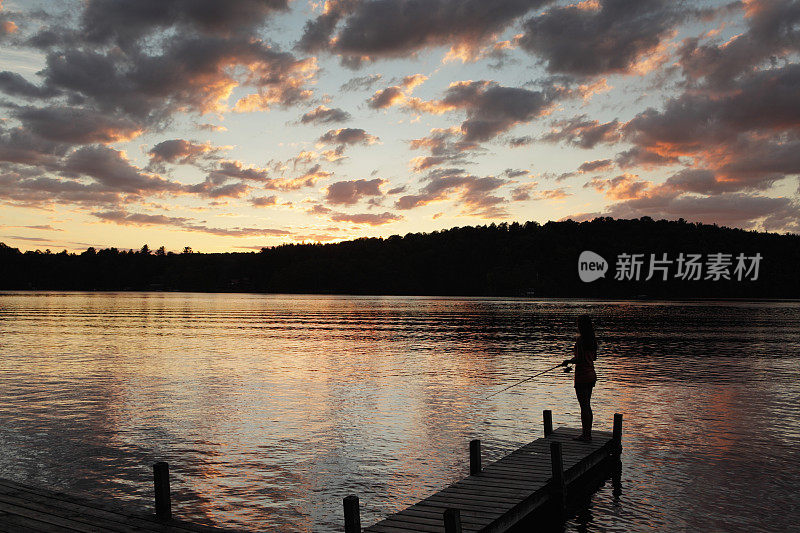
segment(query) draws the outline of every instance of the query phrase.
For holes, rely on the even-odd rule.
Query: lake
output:
[[[241,294],[0,292],[0,477],[77,496],[124,501],[128,507],[148,509],[152,496],[152,463],[163,459],[171,464],[174,513],[179,517],[217,525],[289,532],[342,531],[342,498],[352,492],[360,497],[365,527],[468,474],[468,441],[480,437],[487,462],[541,436],[541,410],[553,409],[554,425],[580,425],[571,375],[555,370],[485,401],[487,395],[571,356],[577,314],[588,313],[594,317],[599,338],[598,384],[593,397],[596,428],[610,430],[614,411],[624,414],[622,493],[617,498],[608,482],[565,527],[567,531],[774,531],[796,529],[800,510],[800,302],[689,302],[259,295]]]

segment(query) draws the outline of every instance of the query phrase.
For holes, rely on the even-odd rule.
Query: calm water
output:
[[[574,340],[576,314],[587,312],[596,317],[601,344],[598,387],[594,396],[596,426],[609,430],[613,412],[625,413],[623,494],[615,499],[608,483],[567,527],[567,531],[796,531],[800,504],[800,303],[691,303],[551,301],[490,299],[229,295],[158,293],[0,293],[0,477],[80,495],[127,501],[128,506],[146,508],[152,499],[150,466],[156,459],[171,462],[176,515],[209,523],[281,531],[341,531],[341,498],[351,492],[361,496],[363,525],[370,524],[468,474],[467,441],[480,437],[491,460],[541,435],[541,410],[551,407],[557,425],[580,425],[570,375],[555,371],[484,402],[486,394],[565,359]]]

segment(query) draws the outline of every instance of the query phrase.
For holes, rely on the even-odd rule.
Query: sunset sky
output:
[[[166,246],[167,250],[246,251],[287,242],[323,242],[500,222],[652,216],[775,231],[800,232],[800,63],[800,1],[689,2],[642,0],[555,2],[544,0],[109,0],[63,1],[3,0],[0,21],[0,242],[23,249],[82,250],[89,246],[131,248]]]

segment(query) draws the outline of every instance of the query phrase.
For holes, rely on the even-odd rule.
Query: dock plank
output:
[[[27,486],[10,480],[0,479],[0,533],[7,531],[11,532],[30,531],[34,533],[97,533],[229,533],[236,530],[225,529],[192,523],[176,519],[160,521],[153,516],[120,509],[106,503],[86,502],[69,495]]]
[[[571,485],[577,486],[585,472],[594,468],[615,451],[612,432],[594,431],[592,442],[586,443],[573,440],[581,431],[574,428],[559,428],[549,435],[526,444],[494,462],[486,465],[479,474],[468,476],[408,507],[364,529],[364,533],[408,533],[412,531],[420,531],[431,533],[444,531],[443,514],[446,509],[455,508],[460,510],[463,531],[502,532],[514,526],[519,520],[540,508],[550,499],[550,484],[552,473],[550,445],[554,442],[561,443],[565,482],[569,491]]]

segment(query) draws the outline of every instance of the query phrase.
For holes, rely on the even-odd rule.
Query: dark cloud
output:
[[[334,51],[350,59],[344,63],[351,66],[357,66],[363,58],[398,57],[429,47],[449,45],[456,49],[475,49],[486,43],[524,14],[547,3],[547,0],[430,0],[423,2],[416,0],[376,0],[348,3],[348,9],[340,11],[337,17],[328,17],[324,26],[325,31],[315,35],[327,37],[327,44]],[[323,39],[319,38],[314,41],[318,50],[322,48]],[[341,28],[334,36],[334,28],[341,19]]]
[[[250,191],[251,187],[243,183],[248,181],[260,183],[262,188],[268,190],[296,190],[301,188],[314,186],[317,181],[330,177],[331,173],[324,171],[318,163],[298,176],[294,177],[273,177],[270,169],[252,166],[246,166],[242,162],[234,160],[225,160],[218,163],[214,169],[207,175],[205,181],[189,188],[189,191],[213,197],[231,197],[238,198]]]
[[[232,182],[220,185],[216,185],[212,182],[207,181],[193,186],[187,187],[186,191],[208,198],[216,199],[225,198],[240,198],[245,195],[251,190],[250,186],[243,182]]]
[[[657,153],[642,147],[634,147],[617,154],[615,161],[619,167],[624,169],[639,166],[646,168],[678,164],[680,163],[680,158],[676,155]]]
[[[318,52],[328,48],[331,37],[335,30],[336,26],[343,17],[351,13],[360,4],[362,0],[326,0],[324,3],[324,12],[314,19],[306,21],[303,34],[297,44],[297,49],[310,53]]]
[[[30,237],[14,235],[5,235],[4,238],[7,238],[19,240],[35,242],[50,243],[56,243],[53,239],[48,238],[34,237]]]
[[[288,10],[287,0],[234,0],[226,3],[209,0],[148,0],[134,1],[92,0],[84,3],[77,28],[69,25],[44,27],[38,34],[38,42],[28,41],[29,45],[39,45],[47,49],[46,64],[42,71],[43,85],[37,88],[14,76],[0,77],[0,88],[17,95],[26,90],[30,96],[64,95],[71,103],[94,110],[127,115],[149,125],[167,123],[173,113],[185,111],[203,113],[224,110],[232,90],[237,87],[249,87],[251,92],[235,102],[236,109],[241,111],[264,110],[274,106],[287,106],[308,100],[313,92],[305,86],[315,75],[317,68],[315,58],[299,59],[260,38],[257,31],[274,12]]]
[[[535,139],[531,136],[523,136],[519,137],[514,137],[509,140],[509,145],[514,148],[522,147],[529,145],[533,143]]]
[[[322,169],[321,164],[316,164],[294,177],[283,177],[273,176],[270,169],[252,166],[246,166],[242,162],[234,160],[221,161],[206,177],[207,186],[219,186],[231,179],[246,181],[260,182],[263,189],[288,191],[313,186],[319,181],[328,178],[333,174]]]
[[[611,205],[605,215],[620,218],[635,218],[646,216],[658,219],[673,219],[684,218],[706,223],[713,223],[749,229],[796,231],[800,228],[800,207],[797,202],[785,197],[777,198],[739,193],[724,193],[711,196],[678,196],[667,194],[642,197]]]
[[[176,192],[183,188],[179,183],[166,180],[157,175],[145,173],[131,164],[123,152],[104,146],[85,146],[74,151],[64,159],[63,170],[91,177],[108,189],[131,193],[152,193],[170,191]]]
[[[793,0],[770,0],[750,3],[746,5],[746,30],[723,43],[716,42],[702,43],[700,38],[696,37],[684,40],[678,54],[679,62],[685,76],[693,81],[704,80],[711,86],[723,90],[730,81],[778,57],[800,50],[800,2]]]
[[[648,109],[637,115],[622,127],[626,139],[633,143],[634,147],[618,156],[620,166],[672,164],[679,161],[690,162],[696,167],[710,168],[727,181],[735,182],[738,190],[749,189],[765,189],[784,176],[800,174],[800,166],[796,151],[800,143],[800,92],[796,91],[800,83],[800,64],[788,65],[750,73],[733,82],[724,94],[712,94],[695,88],[667,101],[663,110]]]
[[[427,80],[427,76],[419,74],[405,76],[398,85],[391,86],[376,92],[367,102],[368,107],[375,109],[384,109],[406,101],[406,96],[417,86]]]
[[[519,186],[512,189],[511,194],[511,199],[514,201],[527,201],[531,199],[531,186],[535,187],[535,184],[528,184],[528,186]]]
[[[5,226],[8,227],[12,227],[30,229],[42,230],[53,231],[63,232],[65,230],[58,228],[56,228],[50,225],[26,225],[22,226]]]
[[[185,187],[183,191],[204,197],[216,199],[223,198],[239,198],[251,191],[251,186],[245,183],[246,180],[263,181],[261,174],[261,169],[253,168],[245,168],[237,161],[223,161],[218,168],[207,175],[204,181],[197,184]]]
[[[462,213],[485,218],[494,218],[503,217],[508,214],[502,205],[506,200],[492,193],[509,182],[495,177],[478,177],[470,175],[459,169],[442,169],[428,174],[423,181],[427,184],[416,194],[401,196],[395,203],[396,208],[403,210],[411,209],[429,204],[433,202],[442,201],[454,198],[457,205],[462,206]]]
[[[267,207],[276,205],[278,200],[277,196],[271,195],[272,196],[259,197],[255,197],[250,199],[251,204],[257,207]]]
[[[502,86],[492,81],[464,81],[451,84],[441,100],[430,102],[417,102],[412,104],[415,108],[431,112],[443,112],[453,110],[466,110],[467,119],[461,124],[462,139],[467,142],[484,142],[510,129],[517,124],[529,122],[549,111],[554,104],[563,94],[559,89],[551,88],[541,91],[534,91],[522,88]]]
[[[198,143],[193,141],[182,139],[171,139],[159,143],[149,150],[150,160],[151,165],[159,163],[188,164],[193,163],[199,158],[212,156],[218,152],[221,148],[212,146],[208,143]]]
[[[540,191],[535,195],[533,199],[538,200],[560,200],[572,195],[563,188],[558,188],[554,189]]]
[[[607,170],[613,167],[613,162],[609,159],[602,159],[600,160],[586,161],[578,167],[578,171],[582,173],[592,172],[597,171]]]
[[[365,130],[358,128],[344,128],[328,131],[319,138],[319,142],[326,144],[335,144],[350,145],[359,144],[368,145],[373,144],[379,141],[378,137],[368,134]]]
[[[242,162],[234,160],[226,160],[220,162],[216,169],[209,175],[211,181],[218,182],[228,178],[232,178],[251,181],[264,182],[270,180],[270,173],[268,169],[256,167],[247,167]]]
[[[291,236],[292,240],[299,242],[324,242],[331,241],[344,238],[340,236],[328,233],[310,233],[308,234],[295,234]],[[262,247],[252,247],[255,249],[259,249]]]
[[[318,181],[324,180],[330,178],[333,174],[330,172],[323,170],[320,164],[315,164],[300,175],[293,178],[285,178],[275,179],[265,184],[265,188],[269,189],[284,190],[295,190],[306,187],[314,187]]]
[[[349,80],[340,86],[340,90],[343,92],[352,92],[362,90],[371,90],[382,78],[382,74],[373,74],[365,76],[354,77]]]
[[[770,138],[756,138],[740,139],[731,146],[733,157],[723,158],[717,168],[718,172],[725,176],[726,181],[755,188],[767,188],[777,181],[788,175],[800,175],[800,132],[796,131],[792,134],[781,135]]]
[[[93,206],[104,205],[117,205],[123,201],[123,195],[118,191],[113,191],[98,183],[86,183],[79,179],[64,178],[60,179],[49,177],[26,170],[12,168],[0,170],[0,202],[20,206],[41,208],[50,206],[54,204],[65,204]]]
[[[59,142],[73,144],[113,143],[131,140],[143,132],[142,125],[128,118],[116,116],[87,109],[69,107],[53,106],[39,108],[26,106],[12,108],[11,115],[19,120],[27,130],[44,139]]]
[[[100,109],[116,110],[158,122],[175,111],[183,109],[203,113],[221,109],[232,89],[238,85],[253,86],[257,92],[245,96],[236,103],[236,108],[243,111],[266,109],[274,105],[288,106],[309,99],[312,93],[303,86],[317,72],[314,59],[298,60],[288,53],[279,51],[262,41],[243,38],[225,38],[209,36],[191,36],[170,40],[157,56],[134,51],[127,55],[113,51],[105,52],[73,48],[49,53],[43,73],[46,86],[65,91],[94,102]],[[238,78],[236,72],[245,72]]]
[[[692,168],[679,171],[668,178],[664,183],[665,187],[681,192],[686,192],[711,195],[729,191],[737,187],[733,182],[727,182],[718,180],[714,172],[707,169],[694,169]]]
[[[145,172],[131,163],[123,152],[101,145],[85,146],[71,152],[63,151],[58,144],[27,137],[24,131],[16,129],[0,137],[0,160],[7,161],[3,167],[4,182],[0,192],[0,197],[29,205],[44,205],[54,203],[92,205],[117,205],[124,201],[139,199],[142,195],[179,194],[185,192],[185,185],[167,180],[156,174]],[[33,141],[29,145],[26,140]]]
[[[393,86],[377,91],[367,102],[368,106],[373,109],[384,109],[392,106],[403,99],[404,96],[402,88],[397,86]]]
[[[622,138],[619,129],[619,124],[617,120],[604,123],[589,119],[585,114],[567,120],[555,121],[551,124],[551,131],[541,137],[541,140],[548,142],[564,142],[585,149],[590,149],[599,144],[608,144],[617,142]]]
[[[208,233],[213,235],[242,237],[259,236],[286,236],[292,234],[288,230],[246,227],[222,228],[210,227],[206,225],[185,217],[173,217],[159,214],[155,215],[140,213],[131,213],[121,210],[111,210],[91,213],[97,218],[106,222],[111,222],[121,225],[146,226],[170,226],[188,231]]]
[[[474,143],[470,143],[463,140],[463,136],[458,128],[453,127],[447,129],[433,128],[428,136],[411,140],[410,149],[428,149],[432,155],[413,158],[410,164],[415,172],[420,172],[439,165],[448,164],[466,164],[468,160],[468,153],[475,150],[479,147]]]
[[[209,123],[200,123],[196,124],[198,129],[208,131],[227,131],[226,127]]]
[[[327,124],[339,122],[344,122],[350,119],[351,115],[347,112],[338,108],[329,108],[323,105],[321,105],[313,110],[306,113],[301,117],[300,122],[303,124]]]
[[[57,95],[60,92],[51,87],[35,85],[16,73],[8,71],[2,71],[0,74],[0,91],[11,96],[33,99],[49,98]]]
[[[668,144],[674,150],[694,151],[709,143],[721,143],[735,140],[741,132],[766,130],[772,132],[786,130],[800,126],[800,92],[796,91],[800,83],[800,64],[790,64],[783,67],[769,69],[753,73],[730,86],[724,95],[713,95],[705,92],[691,91],[667,101],[663,112],[650,108],[639,114],[625,125],[625,134],[638,145]]]
[[[197,31],[219,35],[228,35],[238,33],[249,32],[265,23],[268,16],[277,11],[284,11],[288,9],[288,0],[227,0],[223,2],[211,0],[90,0],[86,4],[81,16],[81,25],[82,33],[87,41],[95,43],[106,43],[113,42],[125,46],[156,31],[174,27],[186,27],[186,31]]]
[[[514,169],[508,168],[503,171],[503,175],[509,178],[515,178],[529,175],[529,171],[520,169]]]
[[[370,196],[374,197],[383,195],[380,188],[387,181],[379,178],[370,180],[358,179],[360,180],[342,181],[333,183],[327,187],[325,199],[327,203],[337,205],[353,205],[363,198]]]
[[[316,204],[306,210],[307,213],[317,215],[323,215],[331,213],[332,209],[326,207],[320,204]]]
[[[18,128],[0,136],[0,161],[6,161],[2,168],[5,181],[0,186],[0,198],[20,204],[39,206],[54,203],[100,206],[116,206],[133,201],[139,201],[146,195],[173,195],[194,194],[208,198],[239,198],[251,190],[242,180],[249,179],[261,180],[260,169],[244,168],[237,162],[223,162],[200,183],[193,185],[186,185],[166,179],[156,173],[145,171],[132,164],[123,152],[103,145],[84,146],[70,152],[59,148],[66,145],[51,143],[28,135],[25,131]],[[170,143],[162,143],[155,152],[151,152],[155,161],[162,163],[170,158],[174,161],[189,160],[195,155],[192,151],[202,145],[188,145],[189,150],[169,150]],[[27,165],[23,171],[13,165]]]
[[[538,183],[534,182],[520,185],[511,190],[511,200],[519,202],[534,200],[560,200],[571,195],[564,188],[560,188],[545,190],[537,190]]]
[[[584,187],[589,188],[593,188],[599,192],[603,192],[608,197],[617,200],[622,200],[635,199],[641,197],[645,191],[649,188],[650,184],[638,178],[638,176],[630,174],[623,174],[609,179],[594,178],[585,184]]]
[[[354,224],[374,226],[382,225],[398,221],[404,218],[401,216],[390,212],[378,213],[366,213],[352,214],[340,212],[330,212],[330,219],[335,222],[348,222]]]
[[[459,127],[432,129],[429,136],[410,141],[411,149],[429,149],[432,155],[414,158],[411,163],[415,171],[420,171],[443,164],[461,164],[467,162],[467,152],[473,153],[481,148],[480,143],[488,141],[520,124],[530,122],[547,113],[557,101],[565,94],[561,88],[549,87],[539,91],[503,86],[491,81],[463,81],[450,84],[441,100],[423,101],[417,98],[406,98],[404,105],[417,111],[435,113],[462,110],[466,112],[466,118]]]
[[[57,27],[48,27],[46,26],[39,29],[36,33],[25,39],[24,44],[41,50],[47,50],[59,46],[70,46],[80,41],[80,34],[75,29],[61,26]]]
[[[519,41],[520,47],[541,58],[546,63],[547,71],[582,76],[630,72],[643,57],[656,51],[663,40],[669,36],[671,31],[685,16],[685,7],[683,3],[670,0],[600,0],[596,2],[585,2],[551,8],[539,15],[532,17],[523,24],[524,32]]]
[[[29,131],[18,127],[8,130],[0,130],[0,161],[41,167],[42,170],[57,167],[60,157],[66,153],[69,146],[65,144],[46,140],[34,135]]]
[[[559,174],[546,173],[542,176],[549,178],[547,179],[553,178],[556,182],[560,182],[564,180],[575,176],[579,174],[578,172],[567,172]]]

